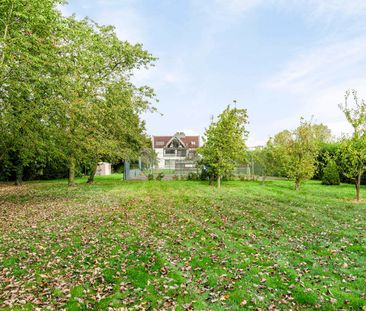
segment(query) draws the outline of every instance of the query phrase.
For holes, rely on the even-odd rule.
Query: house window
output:
[[[163,141],[157,141],[156,144],[158,146],[164,146],[165,144],[165,142]]]
[[[186,155],[186,150],[177,150],[177,156],[180,157],[185,157]]]
[[[168,155],[175,155],[175,149],[165,149],[165,154]]]
[[[191,141],[191,144],[194,145],[197,143],[195,141]]]

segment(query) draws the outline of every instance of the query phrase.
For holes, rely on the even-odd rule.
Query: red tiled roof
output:
[[[184,143],[186,147],[193,149],[195,149],[199,147],[199,136],[186,136],[184,137],[179,137],[180,140]],[[154,148],[164,148],[169,141],[170,141],[173,136],[153,136],[153,140]]]

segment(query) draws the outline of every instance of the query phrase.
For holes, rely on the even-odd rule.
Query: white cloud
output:
[[[338,77],[343,71],[352,69],[353,66],[366,59],[366,55],[364,52],[366,49],[366,36],[353,39],[303,50],[285,65],[281,71],[265,83],[269,88],[274,88],[298,90],[305,90],[316,85],[321,85],[326,84]]]

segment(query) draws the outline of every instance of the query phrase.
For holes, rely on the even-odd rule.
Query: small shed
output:
[[[97,166],[96,175],[97,176],[103,176],[110,175],[112,174],[112,170],[111,163],[105,162],[99,162]]]

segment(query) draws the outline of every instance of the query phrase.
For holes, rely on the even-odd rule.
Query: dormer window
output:
[[[194,145],[197,143],[195,141],[191,141],[191,144]]]
[[[157,141],[156,144],[158,146],[164,146],[165,144],[165,142],[163,141]]]

